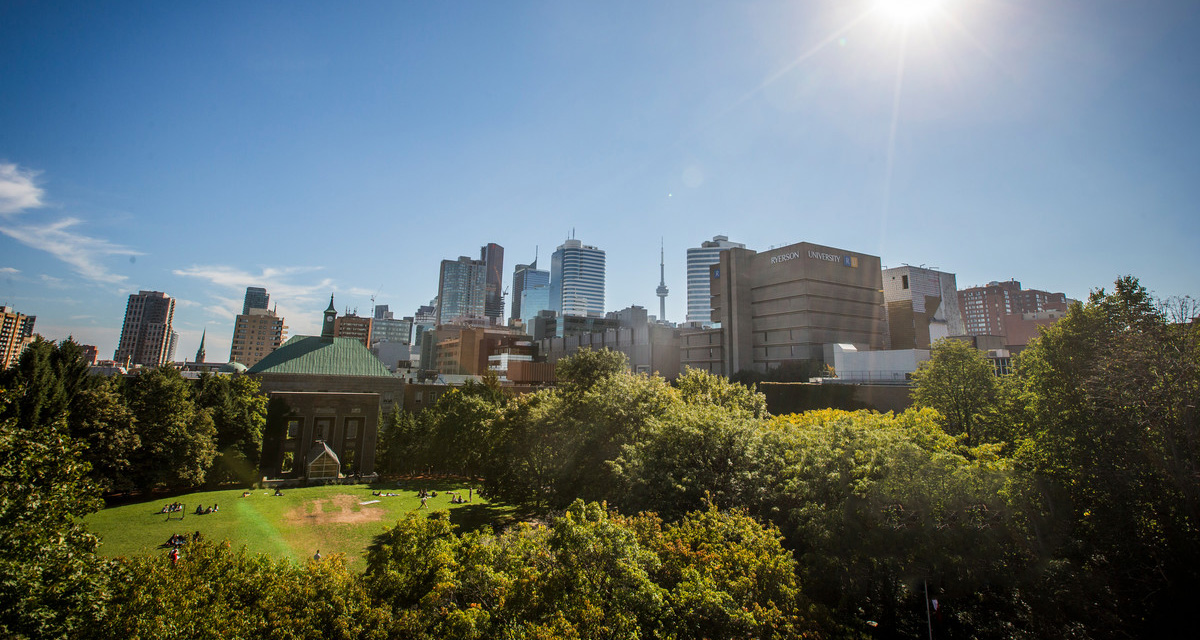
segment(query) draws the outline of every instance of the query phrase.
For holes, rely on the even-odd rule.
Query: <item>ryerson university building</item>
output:
[[[718,263],[711,266],[712,321],[720,323],[720,327],[682,335],[683,365],[729,375],[745,370],[764,372],[794,360],[823,360],[824,344],[847,343],[871,350],[888,348],[880,257],[803,242],[763,252],[737,247],[721,252]]]

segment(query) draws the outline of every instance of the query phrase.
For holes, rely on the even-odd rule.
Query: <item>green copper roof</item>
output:
[[[290,374],[315,375],[392,377],[392,375],[379,359],[355,338],[325,338],[309,336],[293,336],[288,341],[254,365],[247,373],[252,374]]]

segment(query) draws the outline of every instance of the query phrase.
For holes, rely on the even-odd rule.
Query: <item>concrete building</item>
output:
[[[702,242],[700,247],[687,249],[687,308],[686,321],[691,323],[712,324],[712,315],[709,268],[717,263],[720,252],[730,248],[744,248],[744,244],[729,241],[727,236],[717,235],[710,241]]]
[[[513,297],[510,320],[523,320],[536,315],[536,311],[532,313],[527,313],[523,296],[525,292],[541,287],[547,287],[545,295],[548,302],[548,288],[550,281],[550,272],[545,270],[538,270],[537,265],[536,255],[534,261],[530,264],[518,264],[514,271],[511,293]],[[548,305],[541,308],[549,308]]]
[[[824,345],[834,343],[852,344],[861,349],[880,349],[886,347],[886,327],[880,259],[874,256],[803,242],[760,253],[742,248],[731,248],[719,253],[719,262],[710,268],[710,288],[712,295],[713,321],[721,324],[709,346],[686,344],[689,360],[699,355],[701,348],[712,349],[715,359],[701,363],[700,367],[727,376],[748,369],[762,374],[785,363],[799,360],[824,361]],[[699,340],[703,330],[689,337]]]
[[[921,363],[930,359],[930,350],[910,348],[901,349],[861,351],[849,344],[826,344],[824,362],[832,368],[836,377],[822,381],[827,383],[880,384],[909,385],[912,375]]]
[[[633,306],[617,312],[610,313],[604,318],[562,318],[569,321],[574,320],[594,321],[588,331],[570,331],[564,336],[543,339],[537,342],[539,354],[543,354],[548,362],[554,363],[582,348],[598,349],[607,348],[622,352],[628,357],[631,370],[638,373],[657,373],[668,379],[676,378],[680,372],[680,329],[649,322],[647,310],[639,306]]]
[[[971,287],[958,292],[959,302],[964,321],[966,335],[982,335],[1005,336],[1007,341],[1008,327],[1005,321],[1006,316],[1053,311],[1065,312],[1073,301],[1061,293],[1052,293],[1047,291],[1022,289],[1021,283],[1015,280],[1001,282],[994,281],[982,286]],[[1008,340],[1005,344],[1019,344]]]
[[[886,308],[889,340],[891,349],[929,349],[936,340],[951,336],[965,335],[964,323],[960,311],[955,274],[906,265],[882,270],[883,290]]]
[[[114,361],[123,365],[138,365],[155,367],[169,362],[173,355],[173,333],[172,326],[175,300],[160,291],[143,291],[129,296],[119,343],[114,355]]]
[[[36,316],[27,315],[16,311],[11,306],[0,306],[0,371],[6,369],[17,361],[24,350],[33,340],[33,332]]]
[[[440,375],[463,375],[482,376],[489,370],[489,357],[505,348],[510,349],[520,344],[530,345],[530,337],[504,327],[463,327],[457,334],[438,342],[436,354],[436,368]]]
[[[284,323],[284,318],[276,316],[274,312],[267,309],[254,307],[249,309],[249,313],[236,316],[230,352],[229,361],[240,363],[251,368],[273,351],[281,346],[286,339],[287,327]]]
[[[440,267],[436,317],[436,324],[441,325],[464,319],[483,318],[485,309],[487,271],[485,261],[473,260],[466,256],[461,256],[456,260],[443,260]]]
[[[264,310],[269,308],[269,295],[264,287],[247,287],[244,300],[242,315],[250,315],[250,309],[260,309]]]
[[[606,253],[599,248],[583,244],[578,240],[572,238],[565,241],[552,255],[550,293],[551,308],[561,316],[603,316],[605,309]]]

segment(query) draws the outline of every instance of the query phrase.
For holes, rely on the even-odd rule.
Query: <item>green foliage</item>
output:
[[[0,387],[21,392],[4,410],[3,415],[17,420],[19,424],[43,426],[52,424],[63,418],[69,418],[74,400],[80,392],[95,387],[99,382],[88,375],[88,366],[83,358],[81,347],[71,339],[64,340],[57,344],[37,336],[21,355],[16,364],[7,370],[0,372]],[[71,423],[72,433],[76,426]]]
[[[570,356],[559,360],[556,364],[556,374],[559,389],[566,393],[573,394],[585,392],[591,389],[600,381],[628,370],[628,359],[623,353],[606,348],[598,350],[581,349]]]
[[[131,480],[132,460],[141,443],[133,415],[125,405],[116,383],[111,379],[103,379],[96,387],[80,391],[73,402],[72,423],[75,427],[71,436],[82,446],[82,457],[90,464],[92,477],[105,491],[128,490],[136,488]]]
[[[938,427],[936,412],[915,410],[896,416],[859,412],[822,411],[776,418],[758,453],[762,466],[757,485],[765,494],[757,506],[761,514],[779,523],[797,555],[809,593],[850,620],[859,608],[886,632],[915,636],[926,621],[918,585],[924,580],[962,613],[985,617],[975,623],[981,627],[992,625],[1006,633],[1016,633],[1008,625],[1022,622],[1020,602],[1014,597],[1016,581],[1033,561],[1020,523],[1002,496],[1008,474],[1007,462],[996,457],[995,445],[968,450]]]
[[[488,493],[517,504],[539,504],[562,508],[577,499],[602,500],[612,495],[618,480],[609,463],[618,457],[623,447],[641,439],[655,419],[680,402],[678,395],[663,379],[616,370],[604,376],[589,377],[589,385],[572,384],[568,390],[554,390],[523,397],[512,403],[494,423],[491,449],[484,475]]]
[[[479,533],[455,536],[444,516],[410,517],[383,535],[369,553],[365,581],[372,595],[389,604],[397,624],[394,634],[413,638],[628,638],[651,637],[682,638],[804,637],[820,619],[801,597],[791,557],[779,544],[778,533],[741,514],[710,511],[691,514],[676,525],[665,526],[656,516],[623,517],[607,512],[602,505],[577,501],[548,525],[526,523],[498,535]]]
[[[139,435],[142,445],[134,458],[135,478],[138,485],[147,488],[156,486],[175,487],[194,487],[203,483],[216,454],[216,431],[210,411],[197,407],[189,386],[177,370],[165,366],[142,373],[129,383],[127,403],[137,421]]]
[[[98,637],[156,638],[166,640],[241,638],[248,639],[326,639],[388,638],[390,619],[386,608],[375,607],[357,576],[346,569],[343,558],[337,554],[299,566],[288,561],[273,561],[264,556],[231,551],[228,544],[213,544],[202,541],[184,545],[177,565],[164,554],[121,561],[114,573],[114,592],[109,611]]]
[[[618,459],[611,463],[612,472],[617,475],[620,485],[610,498],[613,503],[631,511],[645,510],[656,511],[668,519],[674,519],[686,512],[702,508],[706,502],[721,508],[730,508],[744,504],[755,495],[756,462],[752,455],[763,424],[744,411],[722,411],[703,404],[674,405],[661,417],[656,419],[643,437],[624,447]]]
[[[97,487],[87,479],[88,469],[62,420],[46,424],[19,424],[15,418],[0,419],[0,637],[15,638],[78,637],[102,615],[106,598],[103,566],[93,555],[98,542],[75,519],[97,509],[100,504]],[[0,410],[10,403],[10,392],[0,390]]]
[[[206,375],[201,376],[196,404],[211,413],[216,433],[216,446],[219,456],[208,478],[210,483],[236,481],[245,484],[253,482],[256,478],[263,445],[263,436],[266,423],[268,399],[260,390],[260,384],[256,378],[242,376]]]
[[[1063,320],[1049,328],[1016,362],[1033,429],[1017,455],[1022,467],[1033,471],[1020,487],[1042,544],[1060,556],[1088,587],[1079,609],[1092,619],[1110,621],[1119,632],[1138,635],[1159,633],[1184,622],[1186,607],[1200,592],[1200,491],[1196,479],[1200,473],[1200,430],[1194,406],[1200,390],[1200,338],[1195,321],[1173,323],[1135,278],[1119,278],[1112,293],[1094,292],[1086,305],[1074,305]]]
[[[993,367],[982,353],[967,343],[958,340],[940,339],[932,347],[930,360],[922,363],[914,375],[913,403],[915,407],[928,407],[936,410],[943,416],[943,426],[948,433],[965,434],[968,442],[980,442],[979,433],[973,433],[975,427],[994,416],[999,388]]]
[[[766,398],[753,388],[731,381],[727,378],[697,369],[689,368],[675,380],[674,385],[679,391],[681,399],[687,404],[700,404],[747,412],[755,418],[767,416]]]

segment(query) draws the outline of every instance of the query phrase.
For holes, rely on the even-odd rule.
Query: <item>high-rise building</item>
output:
[[[257,287],[247,287],[245,295],[242,315],[249,315],[251,309],[269,309],[269,296],[265,288]]]
[[[151,366],[159,366],[169,361],[173,355],[173,333],[172,326],[175,300],[160,291],[144,291],[129,296],[127,307],[119,343],[114,355],[114,360],[119,364]]]
[[[21,353],[33,340],[33,328],[37,317],[17,312],[11,307],[7,306],[0,306],[0,370],[6,369],[17,361]]]
[[[572,237],[560,245],[552,256],[550,294],[552,308],[562,316],[604,315],[605,295],[606,255],[604,251],[596,247],[583,244]]]
[[[550,285],[550,275],[549,271],[537,269],[537,260],[535,251],[535,260],[530,264],[518,264],[514,271],[511,291],[513,298],[510,318],[514,320],[523,319],[528,316],[536,315],[536,312],[532,314],[526,314],[523,310],[522,295],[524,291],[538,287]]]
[[[1062,293],[1052,293],[1040,290],[1022,290],[1020,282],[1013,280],[1002,282],[990,282],[984,286],[978,286],[958,291],[959,304],[964,318],[966,335],[987,335],[1004,336],[1008,334],[1003,316],[1048,311],[1065,312],[1072,301]]]
[[[533,287],[525,288],[521,293],[521,319],[528,333],[532,325],[532,320],[538,316],[540,312],[551,309],[549,284],[543,284]]]
[[[440,325],[459,319],[484,317],[486,294],[486,280],[487,274],[486,263],[481,260],[473,260],[464,255],[455,260],[443,260],[440,268],[436,325]]]
[[[481,248],[481,256],[480,261],[484,263],[485,272],[484,289],[484,316],[490,318],[494,324],[501,324],[504,311],[504,292],[502,288],[504,248],[495,243],[489,243]]]
[[[955,274],[906,265],[882,271],[884,297],[886,308],[891,349],[929,349],[934,342],[941,338],[964,335],[964,326],[959,307]]]
[[[249,313],[236,316],[229,361],[241,363],[247,367],[252,367],[269,354],[280,347],[286,339],[287,327],[284,323],[284,318],[276,316],[274,312],[260,308],[250,308]]]
[[[707,324],[712,323],[712,309],[710,288],[709,267],[717,263],[721,251],[731,248],[744,248],[744,244],[729,241],[727,236],[717,235],[710,241],[702,242],[701,247],[687,249],[687,308],[686,321]]]

